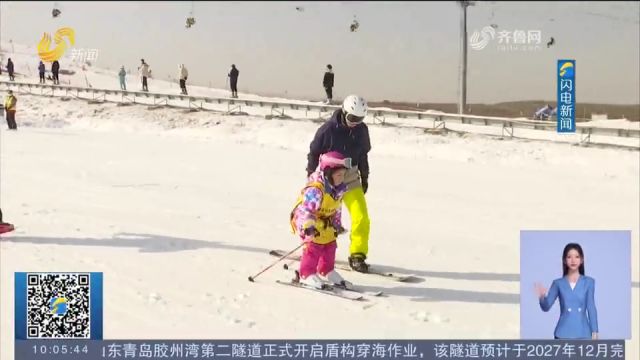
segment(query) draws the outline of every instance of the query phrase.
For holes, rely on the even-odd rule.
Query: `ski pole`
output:
[[[248,280],[251,282],[254,282],[254,279],[272,267],[276,264],[290,255],[296,251],[304,245],[304,242],[298,246],[294,249],[289,252],[264,269],[260,271],[260,272],[253,276],[249,276]]]

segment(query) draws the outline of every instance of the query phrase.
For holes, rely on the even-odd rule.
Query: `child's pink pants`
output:
[[[305,244],[301,259],[299,272],[301,277],[305,278],[313,274],[318,273],[323,276],[334,270],[335,260],[335,256],[338,242],[334,241],[323,245],[310,242]]]

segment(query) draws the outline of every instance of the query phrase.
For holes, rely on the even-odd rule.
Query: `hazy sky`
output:
[[[3,43],[9,40],[26,45],[36,45],[44,32],[54,33],[59,27],[68,26],[76,30],[76,48],[99,48],[98,66],[114,69],[120,66],[135,70],[144,57],[159,78],[176,77],[178,63],[185,63],[190,72],[189,83],[224,87],[229,65],[235,63],[240,71],[239,90],[269,95],[287,95],[291,97],[320,99],[325,96],[321,83],[326,63],[333,63],[336,79],[334,98],[341,98],[349,93],[358,93],[371,100],[442,102],[457,102],[459,81],[460,9],[455,2],[99,2],[58,2],[62,15],[54,20],[50,14],[55,2],[2,2],[0,6],[0,36]],[[468,35],[491,24],[498,24],[497,31],[541,30],[542,42],[539,51],[499,51],[497,38],[481,50],[468,49],[468,102],[493,102],[527,100],[554,100],[556,96],[556,60],[562,58],[576,58],[576,97],[579,102],[618,103],[635,104],[640,102],[640,6],[638,2],[478,2],[468,10]],[[184,25],[193,5],[196,24],[187,30]],[[351,33],[348,28],[355,16],[361,25],[357,32]],[[552,36],[556,44],[548,49],[545,44]],[[296,11],[298,5],[305,11]]]

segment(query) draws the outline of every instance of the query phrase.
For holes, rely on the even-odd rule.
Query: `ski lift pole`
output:
[[[466,106],[467,78],[467,8],[474,5],[474,1],[457,1],[461,9],[460,28],[460,68],[459,79],[460,83],[459,87],[459,91],[458,114],[464,114]]]

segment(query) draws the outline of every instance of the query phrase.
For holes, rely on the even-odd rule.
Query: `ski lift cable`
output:
[[[601,11],[596,11],[589,9],[572,9],[571,14],[576,15],[585,15],[607,19],[613,20],[619,22],[630,24],[639,24],[640,22],[638,18],[633,18],[626,16],[622,16],[618,14],[605,13]],[[493,19],[495,15],[495,10],[498,9],[500,13],[504,13],[506,15],[515,15],[517,12],[505,11],[508,8],[498,8],[495,6],[496,2],[489,1],[491,2],[484,2],[489,4],[492,7],[490,19]],[[550,23],[556,20],[553,18],[549,18]]]
[[[587,15],[599,17],[613,20],[623,22],[629,23],[638,24],[638,19],[634,19],[626,17],[623,17],[616,15],[609,14],[599,13],[592,11],[580,11],[580,13]]]

